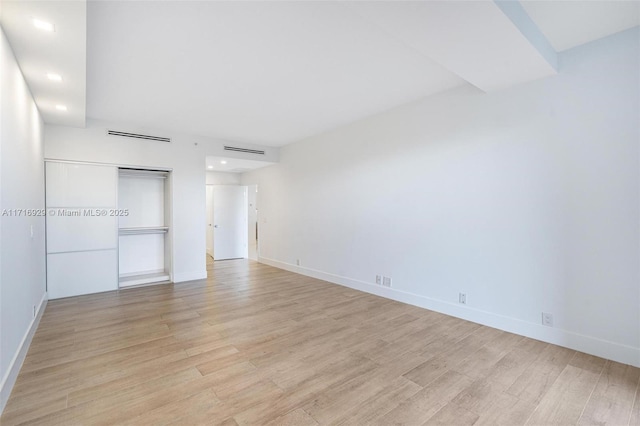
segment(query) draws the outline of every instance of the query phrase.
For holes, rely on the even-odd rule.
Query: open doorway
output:
[[[227,185],[207,185],[206,199],[207,223],[207,254],[215,260],[221,260],[247,258],[249,242],[248,235],[249,231],[248,208],[248,190],[247,186]]]
[[[208,260],[217,260],[240,257],[258,260],[260,256],[260,241],[258,195],[258,185],[242,186],[243,174],[277,163],[263,160],[268,158],[272,160],[277,156],[268,153],[264,158],[259,159],[244,153],[232,153],[233,157],[209,155],[205,157],[206,177],[206,248]],[[230,232],[236,237],[218,236],[218,232],[224,234],[222,224],[219,219],[220,214],[215,211],[221,207],[226,211],[228,201],[219,200],[218,188],[241,188],[244,190],[243,209],[241,216],[242,234],[238,231]],[[226,255],[218,250],[227,250],[218,248],[220,240],[228,238],[237,243],[241,237],[244,250],[240,253]],[[237,196],[236,201],[230,202],[239,209],[239,205]],[[233,158],[239,156],[249,156],[253,158]],[[226,195],[222,195],[223,200]],[[240,217],[232,215],[231,217]]]

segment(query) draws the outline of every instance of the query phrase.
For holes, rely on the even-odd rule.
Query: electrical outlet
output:
[[[300,259],[296,259],[296,265],[299,266],[300,266]]]
[[[383,286],[387,287],[391,287],[392,285],[392,279],[391,277],[387,277],[383,276],[382,283]]]
[[[553,327],[553,316],[551,313],[543,312],[542,315],[542,325],[550,327]]]
[[[33,305],[33,317],[37,316],[36,315],[36,307],[37,306]]]
[[[466,293],[459,293],[459,303],[461,304],[465,304],[466,306]]]
[[[376,275],[376,278],[375,283],[378,285],[382,285],[382,276],[380,275]]]

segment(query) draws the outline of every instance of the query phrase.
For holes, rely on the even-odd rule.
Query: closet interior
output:
[[[120,211],[118,228],[119,248],[118,264],[119,274],[119,288],[146,284],[167,282],[171,281],[170,231],[169,222],[170,214],[168,201],[170,197],[169,172],[120,168],[118,175],[118,210]]]

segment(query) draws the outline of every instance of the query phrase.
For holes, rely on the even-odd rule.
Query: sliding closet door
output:
[[[58,162],[46,162],[47,244],[47,286],[50,299],[114,290],[118,288],[117,221],[115,214],[117,203],[117,182],[118,176],[116,167]]]

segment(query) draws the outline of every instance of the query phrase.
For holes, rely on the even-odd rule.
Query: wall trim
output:
[[[192,272],[182,273],[178,273],[174,272],[173,281],[175,283],[205,279],[207,278],[207,273],[206,268],[205,270]]]
[[[629,346],[576,333],[566,330],[544,326],[515,318],[452,303],[396,289],[384,287],[370,283],[349,278],[264,257],[259,257],[258,262],[299,274],[311,277],[412,305],[452,316],[487,326],[542,341],[640,368],[640,348]]]
[[[9,399],[10,395],[26,356],[34,335],[38,327],[48,301],[48,295],[46,291],[41,300],[36,314],[29,326],[22,340],[18,349],[10,363],[7,371],[0,384],[0,415],[1,415]]]

